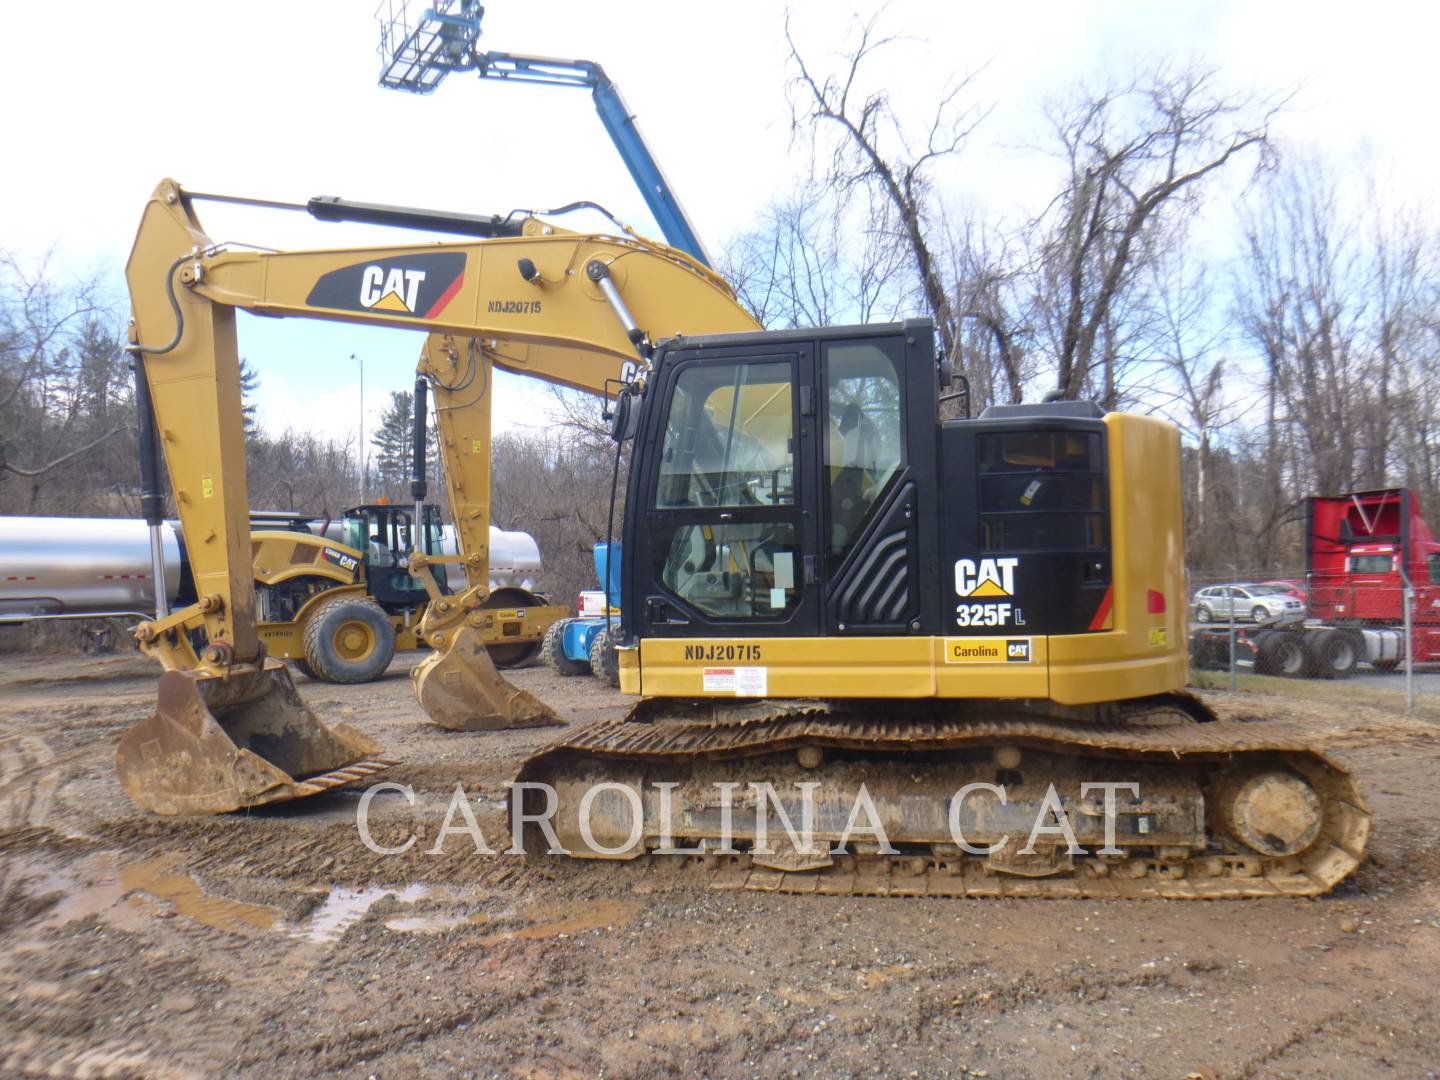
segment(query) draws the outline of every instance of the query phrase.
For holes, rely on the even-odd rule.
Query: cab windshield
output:
[[[1353,555],[1350,559],[1350,570],[1354,573],[1389,573],[1393,571],[1393,556],[1389,554],[1370,554],[1368,555]]]

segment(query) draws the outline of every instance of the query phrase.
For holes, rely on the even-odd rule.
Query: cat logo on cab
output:
[[[1009,600],[1013,599],[1015,588],[1015,573],[1020,560],[1016,557],[960,559],[955,563],[955,587],[957,596],[965,599],[956,607],[956,625],[960,627],[993,627],[1025,624],[1021,612]]]

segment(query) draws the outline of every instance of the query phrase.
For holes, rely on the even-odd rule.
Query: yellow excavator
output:
[[[321,199],[302,206],[319,215],[470,234],[466,243],[312,252],[265,252],[212,245],[193,213],[196,196],[165,180],[148,204],[128,269],[135,314],[131,346],[141,355],[186,532],[213,545],[196,573],[199,604],[141,629],[142,644],[165,663],[159,711],[121,742],[120,770],[137,802],[168,813],[202,761],[209,775],[235,774],[248,753],[285,777],[241,804],[309,793],[304,786],[377,765],[378,751],[343,731],[331,758],[277,761],[269,729],[329,734],[260,652],[249,608],[234,309],[426,329],[421,371],[434,391],[451,504],[488,517],[488,391],[491,365],[613,397],[616,441],[633,447],[621,523],[620,689],[642,698],[628,716],[568,733],[523,764],[511,801],[512,825],[530,849],[608,859],[687,856],[736,887],[866,894],[1225,897],[1324,893],[1362,859],[1371,817],[1350,774],[1282,725],[1223,722],[1183,689],[1187,675],[1178,432],[1162,421],[1071,402],[991,407],[975,418],[939,418],[953,378],[926,321],[762,333],[719,278],[683,253],[637,238],[573,234],[537,219],[483,218]],[[420,705],[442,727],[471,729],[555,722],[550,709],[502,679],[470,633],[485,589],[482,542],[462,548],[471,589],[455,597],[432,596],[421,632],[436,650],[414,673]],[[202,629],[210,645],[189,653],[181,628]],[[410,558],[422,581],[434,557]],[[175,751],[144,756],[147,742]]]

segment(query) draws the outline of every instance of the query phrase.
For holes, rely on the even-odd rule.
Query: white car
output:
[[[1192,601],[1195,620],[1201,623],[1248,620],[1258,623],[1304,615],[1306,605],[1291,594],[1276,586],[1247,584],[1209,586],[1198,591]]]

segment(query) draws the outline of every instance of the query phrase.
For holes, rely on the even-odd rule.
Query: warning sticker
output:
[[[707,667],[702,669],[702,687],[705,692],[730,693],[745,697],[762,697],[768,695],[768,669],[764,667],[738,667],[716,668]]]

